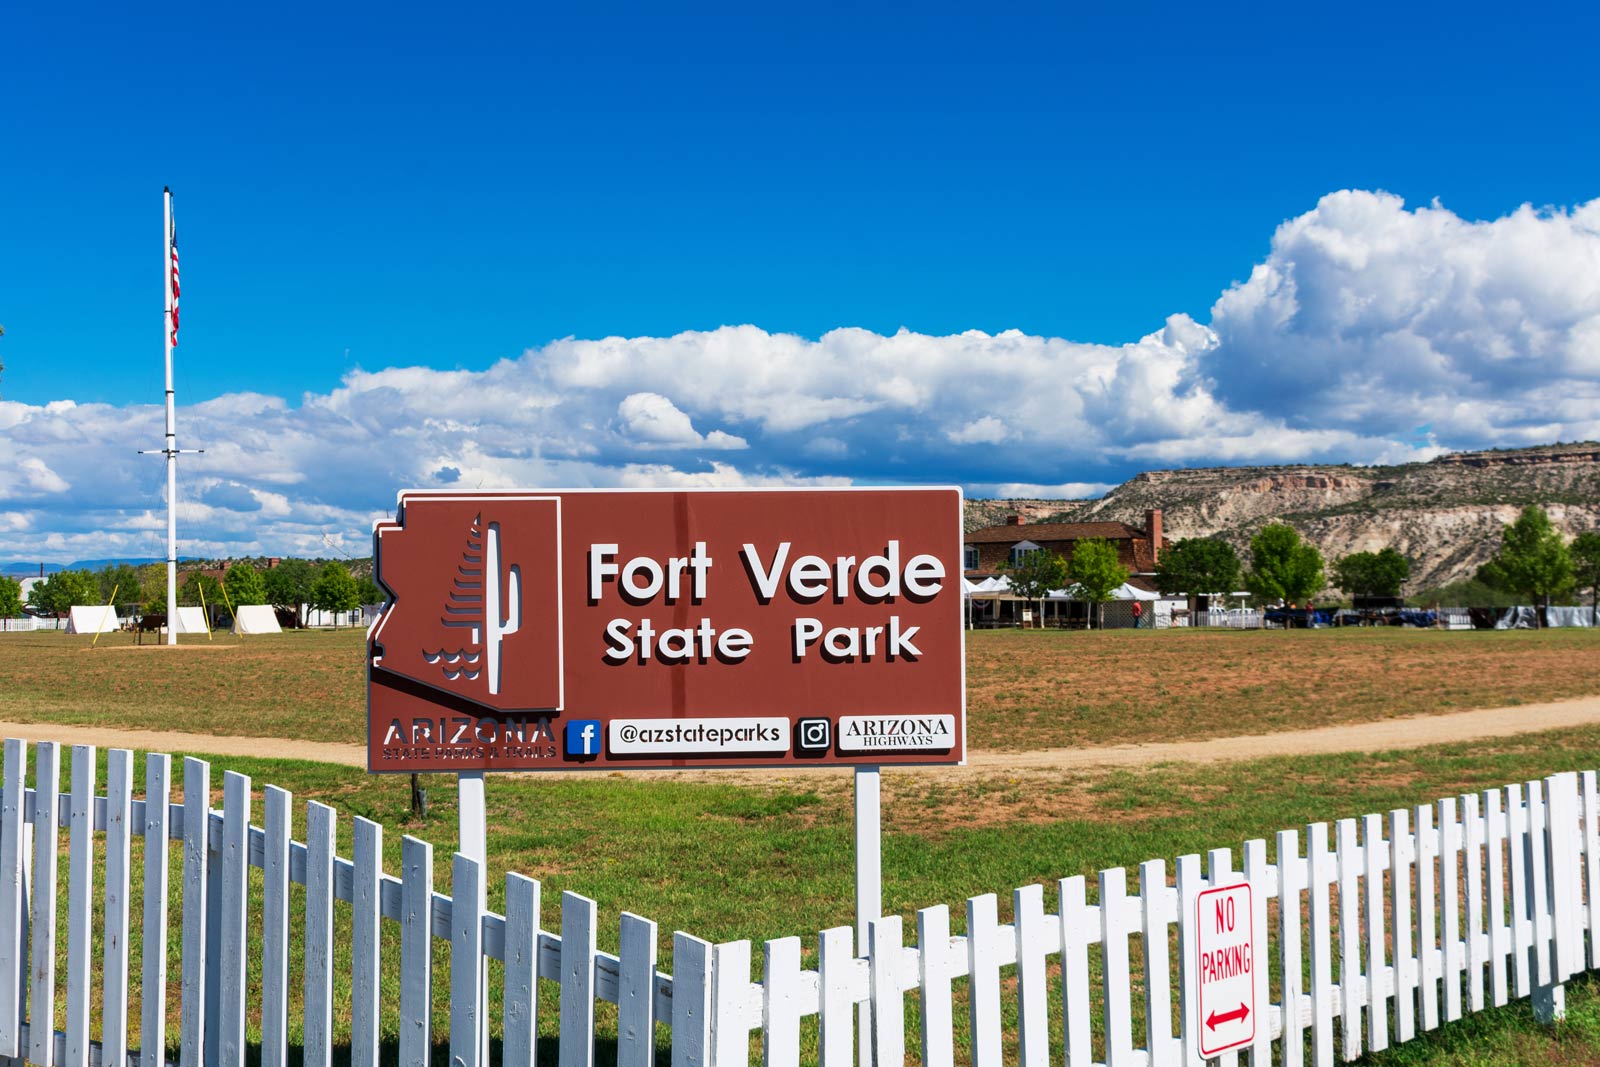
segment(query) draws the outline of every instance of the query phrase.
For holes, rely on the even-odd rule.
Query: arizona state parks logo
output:
[[[553,710],[563,706],[559,603],[559,501],[551,497],[493,497],[410,494],[401,497],[399,521],[378,526],[376,576],[395,597],[371,635],[372,666],[498,711]],[[525,616],[525,603],[548,605],[549,609]]]

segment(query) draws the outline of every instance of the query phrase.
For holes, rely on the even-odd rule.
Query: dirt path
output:
[[[1018,771],[1038,772],[1145,766],[1167,762],[1205,763],[1279,756],[1392,750],[1600,724],[1600,696],[1566,701],[1385,720],[1288,732],[1204,740],[1011,753],[972,751],[967,768],[937,768],[938,773],[981,776]],[[0,736],[66,743],[227,756],[304,759],[365,768],[366,754],[364,746],[236,736],[202,735],[165,731],[122,730],[104,727],[0,722]],[[647,776],[684,776],[682,771],[639,771],[626,773]],[[731,772],[705,772],[727,782]]]

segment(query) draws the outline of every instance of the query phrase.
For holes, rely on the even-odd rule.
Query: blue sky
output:
[[[1599,195],[1593,7],[1477,11],[1461,7],[1019,6],[975,15],[969,5],[613,8],[172,5],[160,10],[29,5],[6,14],[7,59],[0,71],[0,191],[12,207],[0,232],[1,434],[20,458],[0,501],[16,518],[0,548],[47,547],[52,532],[106,538],[104,508],[128,522],[143,506],[69,470],[106,467],[92,444],[50,446],[52,417],[97,441],[91,425],[145,428],[160,397],[160,187],[174,186],[183,263],[180,402],[220,404],[215,426],[194,412],[196,432],[334,437],[367,424],[340,397],[354,371],[417,403],[409,422],[423,422],[440,383],[395,391],[385,372],[459,370],[504,378],[463,378],[452,438],[406,452],[394,431],[373,451],[405,454],[406,462],[348,461],[319,521],[354,538],[396,487],[457,469],[490,486],[508,478],[957,480],[978,492],[1019,485],[1083,491],[1165,463],[1405,458],[1404,446],[1473,447],[1587,433],[1593,416],[1484,407],[1555,358],[1579,395],[1592,388],[1593,285],[1542,304],[1518,260],[1479,278],[1484,246],[1578,276],[1593,267],[1587,204]],[[787,334],[819,345],[833,330],[860,329],[884,345],[901,327],[931,343],[900,363],[910,390],[856,396],[841,376],[799,399],[721,399],[706,346],[722,338],[748,360],[779,366]],[[1100,435],[1048,457],[1018,456],[1006,392],[942,375],[943,360],[1004,358],[926,354],[969,331],[1017,331],[1044,354],[1036,372],[1077,382],[1062,417],[1091,419]],[[1378,326],[1360,316],[1311,329],[1328,226],[1375,251],[1333,290],[1418,293]],[[1078,402],[1112,374],[1074,345],[1114,354],[1162,333],[1169,366],[1142,379],[1193,417],[1161,416],[1171,433],[1145,432],[1159,405],[1146,396],[1125,410]],[[684,375],[573,380],[563,339],[627,338],[645,348],[687,332],[699,340],[672,350]],[[293,519],[303,518],[311,471],[286,460],[275,475],[195,461],[195,490],[237,500],[280,492]],[[1420,330],[1432,358],[1466,362],[1405,377],[1399,411],[1381,412],[1337,366],[1389,367]],[[1474,304],[1492,338],[1426,324],[1426,281],[1451,262],[1480,285]],[[1297,293],[1294,344],[1264,335],[1248,282],[1265,265],[1258,289]],[[923,446],[886,455],[871,413],[890,401],[931,435]],[[537,394],[517,418],[490,425],[490,384]],[[1529,340],[1524,364],[1484,355],[1553,330],[1566,338],[1559,357]],[[499,447],[480,471],[465,447],[505,432],[534,443]],[[772,405],[841,401],[814,420],[771,417]],[[1378,197],[1376,214],[1324,205],[1340,189]],[[219,549],[257,543],[220,525],[206,541]],[[281,550],[312,535],[288,530],[256,541]],[[159,479],[128,469],[129,492],[159,491]],[[1522,283],[1513,323],[1495,286]],[[263,422],[253,392],[287,402]],[[1295,371],[1256,372],[1278,358],[1310,363]],[[1338,348],[1371,325],[1359,359]],[[1236,290],[1231,333],[1215,310]],[[1309,217],[1299,246],[1279,227]],[[342,424],[306,426],[313,407]],[[615,441],[573,444],[587,430]],[[555,416],[527,424],[529,404]]]

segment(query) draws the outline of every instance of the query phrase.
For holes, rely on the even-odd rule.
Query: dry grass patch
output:
[[[971,633],[968,643],[969,742],[975,749],[1021,751],[1045,747],[1198,739],[1309,728],[1401,716],[1571,698],[1600,692],[1600,634],[1593,631],[1434,632],[1388,628],[1308,631],[996,631]]]

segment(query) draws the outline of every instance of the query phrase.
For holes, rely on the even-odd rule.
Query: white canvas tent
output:
[[[269,605],[242,605],[237,608],[232,632],[236,634],[265,634],[282,632],[274,609]]]
[[[90,605],[86,606],[72,606],[69,610],[69,621],[67,633],[86,634],[115,631],[121,627],[122,621],[113,608],[103,605]]]
[[[177,619],[173,627],[174,632],[181,634],[202,634],[208,632],[203,609],[197,606],[182,606],[177,609]]]

